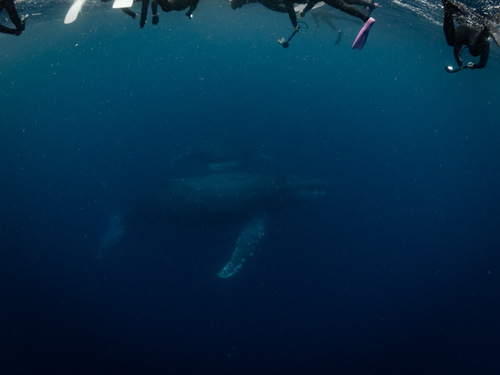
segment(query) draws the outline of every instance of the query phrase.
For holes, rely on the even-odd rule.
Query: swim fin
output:
[[[500,26],[497,24],[492,23],[494,22],[490,22],[488,26],[490,33],[490,35],[494,42],[500,47]]]
[[[358,34],[352,46],[352,49],[357,49],[362,50],[366,42],[369,33],[371,28],[375,22],[374,18],[370,17],[364,24],[362,28]]]

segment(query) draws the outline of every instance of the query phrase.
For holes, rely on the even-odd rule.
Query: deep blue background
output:
[[[397,3],[381,2],[368,43],[362,52],[349,48],[361,24],[336,12],[334,22],[344,31],[340,44],[336,45],[337,33],[322,22],[317,30],[312,15],[287,50],[275,42],[292,32],[287,16],[255,4],[233,11],[225,1],[202,1],[190,21],[181,13],[160,13],[160,24],[139,29],[138,23],[107,4],[89,1],[75,23],[65,26],[62,21],[69,2],[18,3],[20,13],[33,13],[21,37],[1,36],[0,78],[1,96],[0,125],[0,343],[1,371],[6,374],[179,373],[493,374],[499,372],[500,256],[500,117],[498,110],[500,71],[499,49],[495,44],[486,69],[447,74],[442,67],[453,63],[452,49],[446,45],[440,25],[442,13],[438,3],[407,3],[425,11],[420,16]],[[167,228],[155,225],[127,229],[123,239],[107,257],[96,259],[93,252],[108,224],[109,215],[116,210],[125,211],[168,175],[168,166],[178,154],[205,141],[248,147],[272,157],[272,168],[286,173],[323,178],[331,185],[325,200],[273,216],[257,253],[235,277],[223,281],[216,276],[234,248],[240,225],[210,228]]]

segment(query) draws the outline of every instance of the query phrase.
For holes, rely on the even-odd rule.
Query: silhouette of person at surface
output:
[[[187,18],[192,18],[192,14],[196,8],[200,0],[151,0],[152,20],[152,24],[156,26],[159,22],[158,9],[158,4],[164,12],[177,11],[183,10],[189,7],[189,9],[186,14]],[[134,2],[142,1],[140,21],[140,28],[144,27],[146,23],[147,16],[150,0],[134,0]],[[129,8],[122,8],[123,12],[135,19],[139,16]],[[111,0],[101,0],[104,2],[113,1]]]
[[[364,25],[358,34],[352,47],[361,50],[364,46],[370,30],[376,20],[369,16],[372,10],[378,7],[378,4],[372,0],[322,0],[327,4],[332,7],[340,10],[345,13],[358,18],[363,21]],[[297,16],[294,9],[294,4],[301,3],[307,3],[305,9],[299,13],[299,17],[303,17],[308,11],[312,9],[319,0],[314,0],[310,1],[304,0],[230,0],[231,7],[234,9],[241,7],[246,4],[253,3],[259,3],[272,10],[284,13],[288,13],[291,22],[296,32],[300,29],[297,24]],[[365,12],[353,5],[361,5],[367,7]]]
[[[157,0],[157,1],[161,8],[164,12],[175,11],[180,11],[185,9],[189,7],[189,9],[186,15],[188,18],[192,18],[192,14],[196,8],[200,0]]]
[[[442,0],[444,8],[444,18],[443,25],[445,37],[448,44],[453,47],[454,57],[460,69],[468,68],[471,69],[480,69],[485,67],[489,56],[490,46],[488,39],[490,32],[489,21],[484,17],[473,12],[460,2],[453,0]],[[464,66],[462,60],[461,55],[465,48],[468,48],[471,55],[475,57],[480,56],[480,61],[477,63],[469,62]],[[460,19],[459,26],[455,28],[455,17]],[[448,71],[453,72],[453,70],[447,68]]]
[[[144,27],[146,23],[147,16],[150,0],[134,0],[134,2],[142,2],[141,8],[140,23],[140,28]],[[152,24],[157,25],[159,21],[157,10],[158,5],[157,0],[152,0],[151,5],[153,19],[152,17]],[[138,18],[137,14],[129,8],[121,8],[122,11],[134,19]],[[101,0],[104,2],[109,2],[114,0]]]

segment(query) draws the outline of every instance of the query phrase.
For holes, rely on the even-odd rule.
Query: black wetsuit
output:
[[[359,5],[368,7],[372,9],[376,7],[374,0],[323,0],[325,3],[350,15],[358,18],[365,22],[370,18],[369,14],[364,13],[363,11],[352,5]]]
[[[183,10],[189,7],[186,17],[191,18],[193,12],[196,8],[200,0],[151,0],[152,19],[152,24],[156,26],[159,22],[158,9],[158,5],[160,5],[161,9],[166,12],[177,10]],[[142,1],[141,9],[140,22],[140,27],[142,28],[145,26],[150,0],[134,0],[134,2]],[[137,18],[137,14],[128,8],[123,8],[122,11],[134,18]],[[112,1],[110,0],[101,0],[104,1]]]
[[[186,14],[187,18],[192,18],[192,14],[196,8],[200,0],[157,0],[162,10],[166,12],[175,11],[180,11],[185,9],[189,7],[188,11]]]
[[[297,19],[293,4],[302,4],[307,3],[306,8],[301,13],[302,16],[314,7],[318,2],[323,1],[327,4],[348,14],[358,18],[365,22],[371,17],[353,5],[359,5],[366,6],[372,9],[377,6],[373,0],[310,0],[312,1],[304,0],[234,0],[230,2],[233,9],[243,6],[245,4],[257,2],[272,10],[284,13],[288,13],[291,22],[295,29],[297,29]]]
[[[464,5],[453,0],[443,0],[444,10],[444,20],[443,24],[445,37],[448,44],[454,48],[454,56],[459,66],[463,67],[461,56],[464,46],[468,47],[471,55],[475,57],[480,56],[480,60],[477,64],[473,63],[466,64],[469,69],[480,69],[485,67],[489,56],[490,45],[488,39],[490,33],[485,19],[474,14],[470,14]],[[453,16],[456,15],[469,16],[468,19],[473,22],[464,23],[455,28]]]
[[[13,0],[0,0],[0,12],[4,9],[6,10],[10,18],[16,29],[10,28],[0,24],[0,32],[8,34],[16,35],[20,35],[24,29],[24,22],[20,18],[15,7]]]
[[[143,28],[145,26],[150,0],[133,0],[136,2],[142,1],[141,9],[140,24],[140,28]],[[152,14],[152,24],[157,25],[159,21],[157,10],[158,5],[157,0],[153,0],[151,4]],[[139,16],[129,8],[122,8],[123,12],[135,19]],[[112,0],[101,0],[104,2],[114,1]]]

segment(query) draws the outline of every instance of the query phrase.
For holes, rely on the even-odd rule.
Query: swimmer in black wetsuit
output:
[[[156,26],[159,22],[158,9],[158,4],[162,10],[166,12],[183,10],[189,8],[186,14],[187,18],[191,19],[193,11],[195,10],[200,0],[151,0],[152,20],[152,24]],[[147,16],[148,8],[150,0],[134,0],[134,2],[142,1],[140,21],[140,26],[142,29],[145,25]],[[129,8],[122,8],[123,12],[135,19],[139,16]],[[113,1],[111,0],[101,0],[104,2]]]
[[[372,0],[322,0],[327,4],[334,8],[338,9],[345,13],[363,20],[364,25],[358,34],[353,44],[352,48],[361,50],[364,46],[370,30],[375,21],[370,15],[373,10],[380,5]],[[302,18],[310,10],[311,10],[318,1],[301,0],[298,2],[302,3],[306,2],[307,4],[303,11],[299,12],[298,16]],[[360,5],[365,7],[365,12],[364,12],[353,5]]]
[[[5,8],[10,18],[16,29],[10,28],[0,24],[0,32],[8,34],[16,35],[20,35],[24,31],[25,27],[25,16],[21,20],[15,7],[13,0],[0,0],[0,12]]]
[[[136,2],[142,1],[141,9],[140,24],[140,28],[144,27],[146,23],[147,16],[150,0],[133,0]],[[159,19],[157,9],[158,5],[157,0],[152,0],[151,4],[152,14],[152,24],[157,26]],[[124,13],[130,16],[135,19],[139,16],[129,8],[120,8]],[[101,0],[104,2],[114,1],[112,0]]]
[[[446,67],[447,72],[455,72],[466,68],[471,69],[480,69],[485,67],[489,56],[490,46],[488,39],[490,32],[486,18],[472,12],[463,4],[453,0],[442,0],[444,8],[444,32],[447,43],[454,48],[454,56],[459,68]],[[475,57],[480,56],[480,61],[477,63],[470,62],[463,66],[461,54],[466,46],[469,50],[470,54]],[[464,22],[455,28],[454,20],[454,16],[458,16],[462,17]]]
[[[176,11],[180,11],[189,8],[187,13],[185,14],[188,19],[192,18],[192,14],[196,8],[200,0],[157,0],[161,8],[165,12]]]
[[[370,30],[375,21],[370,15],[371,11],[379,5],[372,0],[322,0],[329,5],[343,12],[361,19],[364,23],[363,27],[358,34],[352,47],[361,50],[364,46]],[[241,7],[246,4],[253,3],[259,3],[272,10],[288,14],[296,33],[300,29],[297,24],[297,17],[294,8],[294,3],[306,3],[308,4],[304,10],[299,13],[299,17],[303,17],[307,11],[311,10],[315,4],[321,1],[321,0],[237,0],[230,0],[231,7],[234,9]],[[364,5],[367,9],[366,13],[353,5]]]
[[[371,11],[380,5],[372,0],[321,0],[327,4],[348,14],[359,18],[365,22],[369,17]],[[302,11],[297,14],[301,18],[316,5],[319,1],[314,1],[300,0],[295,3],[307,3],[306,7]],[[360,5],[365,7],[367,14],[360,12],[358,8],[352,7],[352,5]]]

